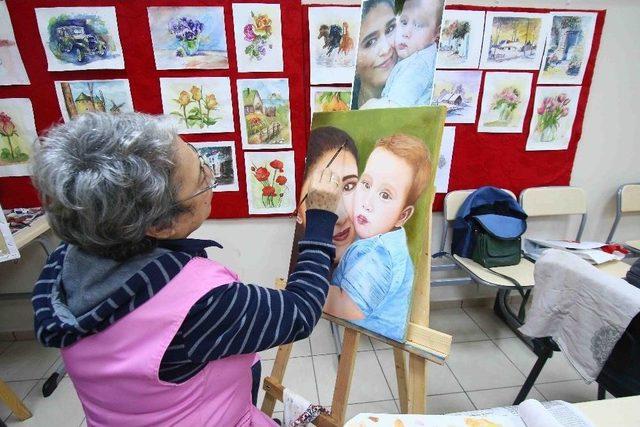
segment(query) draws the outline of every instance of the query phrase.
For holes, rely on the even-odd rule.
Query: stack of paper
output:
[[[527,255],[535,260],[541,256],[544,251],[551,248],[563,250],[572,253],[593,264],[600,264],[611,261],[620,260],[625,256],[607,253],[601,250],[605,243],[588,241],[586,242],[575,242],[560,240],[547,240],[543,239],[525,238],[524,250]]]

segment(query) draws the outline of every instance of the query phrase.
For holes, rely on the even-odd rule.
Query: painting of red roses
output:
[[[245,165],[247,188],[247,195],[250,214],[268,214],[289,213],[293,212],[296,206],[295,201],[296,190],[295,185],[294,151],[277,151],[275,152],[245,152]]]

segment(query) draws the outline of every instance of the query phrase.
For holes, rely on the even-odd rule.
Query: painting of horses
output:
[[[63,71],[97,69],[124,69],[124,62],[118,30],[115,7],[86,7],[77,7],[37,8],[35,10],[39,31],[45,50],[48,63],[48,71]]]
[[[311,84],[352,83],[355,71],[355,61],[358,42],[358,32],[360,24],[360,7],[309,7],[309,39]]]

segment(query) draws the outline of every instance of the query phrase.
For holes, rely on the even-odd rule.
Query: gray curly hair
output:
[[[171,180],[175,162],[175,141],[178,134],[165,119],[138,113],[117,114],[97,113],[86,113],[68,123],[52,127],[34,146],[33,182],[39,193],[53,231],[65,241],[74,244],[90,253],[118,260],[122,260],[155,248],[156,240],[146,236],[146,232],[152,225],[161,229],[170,226],[173,220],[188,209],[177,202],[178,185]]]

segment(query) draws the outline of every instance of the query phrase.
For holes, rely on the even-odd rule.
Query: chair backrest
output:
[[[636,213],[640,212],[640,183],[635,183],[633,184],[625,184],[619,187],[617,193],[616,213],[616,217],[606,241],[607,243],[611,242],[620,220],[621,216],[625,213]]]
[[[581,215],[581,222],[575,240],[580,241],[586,223],[587,215],[587,203],[586,194],[583,188],[567,186],[550,186],[548,187],[534,187],[523,190],[519,198],[522,208],[529,217],[572,215]]]
[[[475,189],[469,190],[456,190],[448,193],[444,198],[443,213],[443,230],[440,248],[440,251],[444,251],[448,230],[450,223],[455,220],[458,211],[461,206],[469,195],[473,193]],[[516,199],[515,194],[509,190],[503,189],[506,192]]]

